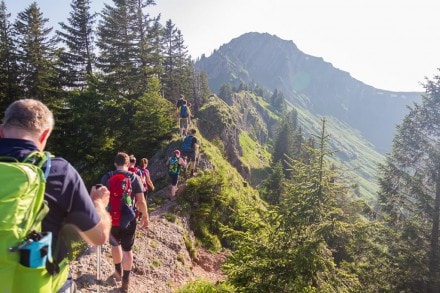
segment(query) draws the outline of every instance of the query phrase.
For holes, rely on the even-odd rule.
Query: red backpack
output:
[[[129,224],[135,217],[135,213],[133,208],[132,191],[132,181],[134,178],[129,178],[128,174],[121,172],[115,172],[111,173],[108,181],[108,188],[110,192],[109,207],[108,209],[112,219],[112,226],[119,226],[123,228],[127,228]]]

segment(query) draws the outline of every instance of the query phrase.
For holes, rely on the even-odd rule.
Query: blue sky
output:
[[[162,24],[170,18],[182,32],[184,39],[193,58],[199,57],[203,53],[208,56],[213,50],[246,32],[266,32],[294,42],[304,53],[323,58],[337,68],[348,72],[355,78],[365,83],[381,89],[396,91],[424,91],[420,84],[426,77],[431,78],[437,73],[440,66],[440,23],[437,18],[440,7],[440,1],[428,0],[270,0],[156,0],[157,5],[147,10],[152,15],[162,14]],[[70,0],[38,0],[38,4],[45,17],[49,19],[53,28],[58,28],[58,22],[67,20],[70,9]],[[13,20],[17,12],[23,11],[33,0],[4,0]],[[104,2],[112,5],[112,0],[92,0],[92,10],[98,12],[102,9]]]

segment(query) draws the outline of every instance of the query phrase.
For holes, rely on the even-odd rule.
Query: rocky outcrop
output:
[[[249,169],[242,161],[243,152],[240,143],[240,133],[245,132],[258,143],[262,145],[266,144],[273,131],[276,119],[269,115],[268,110],[258,104],[255,96],[249,92],[233,93],[225,102],[216,96],[212,96],[210,102],[203,106],[198,113],[198,126],[200,131],[203,136],[211,141],[218,141],[223,149],[224,153],[228,160],[239,172],[245,179],[249,180],[251,175]]]

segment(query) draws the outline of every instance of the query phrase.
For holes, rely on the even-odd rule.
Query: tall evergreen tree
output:
[[[194,103],[192,107],[192,113],[197,114],[198,111],[204,102],[206,102],[207,98],[212,94],[209,88],[207,74],[204,72],[199,72],[195,70],[194,66],[192,66],[193,70],[192,74],[193,86],[193,90],[192,95]]]
[[[98,59],[98,66],[104,74],[104,85],[119,93],[119,95],[126,97],[137,97],[143,94],[147,87],[147,76],[151,71],[149,60],[149,55],[148,16],[144,15],[143,10],[147,5],[154,5],[154,1],[134,0],[113,0],[114,6],[106,4],[102,12],[102,18],[98,26],[98,38],[97,45],[100,50],[100,55]]]
[[[174,99],[174,98],[179,96],[179,92],[175,84],[175,71],[177,66],[176,55],[177,48],[176,41],[176,37],[177,29],[171,19],[167,21],[163,30],[163,54],[164,58],[163,61],[164,73],[161,80],[162,82],[165,97],[170,100]]]
[[[60,40],[67,46],[67,50],[61,54],[65,74],[67,77],[66,86],[80,88],[84,87],[87,83],[87,78],[92,74],[95,61],[94,48],[93,27],[96,16],[90,13],[90,0],[73,0],[71,4],[72,10],[68,19],[68,24],[61,22],[60,25],[62,30],[57,31]]]
[[[340,204],[348,201],[347,187],[330,179],[335,177],[335,172],[328,167],[327,158],[332,152],[327,149],[327,138],[323,121],[322,133],[318,138],[319,149],[310,150],[312,160],[308,165],[298,160],[288,160],[295,174],[287,182],[285,191],[281,196],[279,205],[267,216],[266,225],[258,231],[238,234],[237,250],[232,254],[224,267],[228,276],[228,281],[238,288],[239,292],[361,292],[361,287],[357,276],[352,274],[343,266],[336,263],[335,252],[342,250],[333,244],[341,237],[345,238],[355,230],[352,224],[356,220],[356,216],[342,209]]]
[[[425,85],[426,92],[420,104],[415,104],[398,127],[391,152],[387,159],[386,163],[381,166],[381,192],[379,198],[379,203],[386,220],[399,232],[399,242],[407,246],[406,257],[417,254],[418,260],[411,265],[413,274],[409,274],[407,279],[401,282],[404,287],[412,286],[426,289],[429,292],[440,292],[440,255],[439,238],[440,194],[440,118],[438,114],[440,110],[440,77],[436,76],[433,80],[428,81]],[[396,259],[402,272],[409,269],[408,264],[401,257]]]
[[[280,196],[284,193],[285,183],[285,178],[283,166],[281,162],[282,161],[278,161],[272,169],[272,173],[264,180],[259,189],[261,195],[267,202],[271,204],[276,205],[280,203]]]
[[[148,79],[148,88],[144,95],[137,99],[135,105],[136,112],[133,116],[132,123],[133,125],[132,130],[127,136],[127,140],[132,142],[130,151],[139,155],[147,153],[148,154],[152,154],[154,150],[158,148],[163,140],[170,139],[172,133],[175,127],[174,115],[175,111],[174,105],[162,97],[160,91],[160,80],[156,77],[153,76]]]
[[[42,13],[36,2],[34,2],[22,12],[18,13],[17,19],[14,26],[17,34],[17,40],[18,54],[20,69],[20,77],[26,97],[33,97],[42,100],[47,103],[53,103],[57,98],[59,89],[57,72],[55,69],[55,40],[50,35],[52,28],[46,28],[45,25],[49,20],[43,17]]]
[[[301,131],[298,128],[297,114],[295,110],[293,110],[285,116],[282,120],[279,126],[274,140],[274,144],[273,159],[274,163],[282,162],[285,171],[288,169],[288,165],[285,160],[287,156],[288,157],[296,159],[300,159],[300,155],[302,150],[302,143],[303,139]]]
[[[163,30],[163,54],[164,58],[163,60],[164,74],[162,77],[163,90],[166,98],[175,101],[180,94],[184,94],[189,102],[195,102],[195,97],[191,97],[194,93],[193,66],[191,59],[188,53],[187,47],[184,42],[183,36],[180,30],[176,28],[174,23],[170,20],[168,20]]]
[[[10,103],[20,97],[21,93],[18,76],[19,72],[18,72],[17,49],[14,41],[13,30],[9,19],[10,15],[8,12],[4,1],[0,1],[0,6],[0,111],[3,112]]]

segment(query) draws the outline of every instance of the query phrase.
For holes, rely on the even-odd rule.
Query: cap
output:
[[[179,150],[175,150],[174,152],[177,157],[180,157],[180,151]]]

